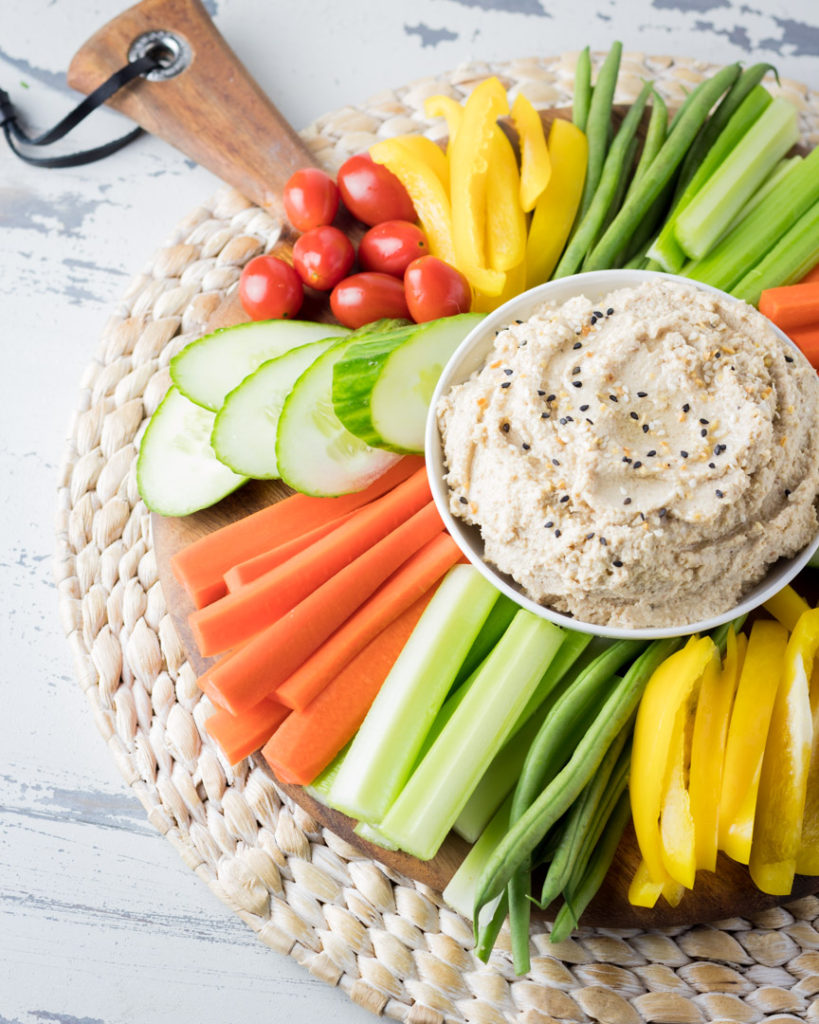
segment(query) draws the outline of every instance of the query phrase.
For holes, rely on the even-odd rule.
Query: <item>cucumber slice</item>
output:
[[[209,442],[215,415],[190,401],[172,386],[151,418],[141,442],[137,465],[137,481],[140,495],[149,509],[167,516],[183,516],[216,503],[246,481],[246,477],[236,474],[217,459]]]
[[[280,416],[276,444],[276,457],[281,479],[296,490],[314,496],[335,496],[363,489],[398,459],[397,454],[370,446],[347,430],[335,413],[332,400],[333,368],[344,355],[352,340],[346,339],[323,354],[300,376],[286,399]],[[395,333],[406,337],[415,327],[397,329]]]
[[[342,327],[305,321],[273,320],[246,323],[218,330],[189,344],[170,361],[170,372],[173,383],[184,396],[197,404],[214,412],[218,411],[228,394],[263,363],[292,349],[324,338],[346,336],[350,332]]]
[[[363,339],[351,344],[333,371],[333,402],[337,416],[350,432],[370,445],[402,453],[423,453],[425,422],[431,397],[444,366],[464,338],[483,318],[485,314],[469,313],[441,319],[418,327],[406,338],[383,336]]]
[[[276,479],[279,475],[275,449],[279,418],[287,396],[302,373],[321,355],[342,339],[330,338],[301,346],[264,363],[228,394],[216,417],[210,441],[218,458],[236,472],[258,479]]]

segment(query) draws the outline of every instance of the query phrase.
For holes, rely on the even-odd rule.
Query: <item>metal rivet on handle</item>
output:
[[[192,54],[189,46],[183,38],[167,30],[151,30],[137,37],[131,45],[128,52],[129,62],[151,54],[155,55],[160,65],[143,76],[150,81],[164,81],[176,76],[186,69],[191,62]]]

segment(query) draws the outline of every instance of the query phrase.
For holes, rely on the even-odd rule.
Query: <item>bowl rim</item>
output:
[[[737,303],[742,301],[710,285],[662,271],[611,269],[574,275],[549,281],[519,294],[490,313],[470,331],[446,363],[440,375],[431,399],[425,427],[425,461],[433,499],[447,529],[464,555],[486,579],[519,606],[561,627],[612,639],[657,639],[707,632],[747,614],[762,605],[796,577],[819,547],[819,531],[800,552],[788,559],[781,558],[770,566],[765,577],[749,590],[740,602],[718,615],[685,624],[640,628],[589,623],[536,602],[524,594],[512,578],[486,562],[476,547],[475,535],[482,548],[479,527],[468,525],[449,511],[449,489],[446,483],[442,439],[439,430],[436,409],[444,392],[470,375],[458,372],[465,358],[483,341],[490,347],[496,331],[516,319],[528,318],[535,308],[559,294],[564,296],[553,301],[562,302],[587,290],[594,292],[594,298],[616,288],[635,287],[649,280],[668,280],[712,293],[723,299]],[[781,340],[804,359],[797,345],[776,325],[768,321]]]

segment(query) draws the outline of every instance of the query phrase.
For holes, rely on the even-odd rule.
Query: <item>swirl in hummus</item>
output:
[[[613,293],[597,303],[579,295],[558,307],[543,306],[528,320],[500,330],[485,366],[442,398],[436,410],[443,439],[452,514],[480,527],[487,561],[515,579],[531,599],[590,623],[642,628],[683,625],[729,610],[778,558],[798,553],[817,533],[816,501],[819,490],[819,379],[804,357],[783,343],[763,316],[748,305],[662,278]]]

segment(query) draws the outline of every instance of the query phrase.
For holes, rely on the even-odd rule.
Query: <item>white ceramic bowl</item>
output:
[[[484,561],[484,547],[479,529],[453,516],[449,509],[449,489],[446,483],[442,441],[435,412],[439,399],[453,385],[463,382],[475,371],[482,367],[494,341],[496,331],[517,320],[525,320],[544,302],[561,303],[580,293],[593,300],[600,299],[614,289],[632,287],[655,278],[675,280],[715,293],[730,301],[737,301],[723,292],[691,280],[649,271],[625,270],[608,270],[577,275],[549,282],[519,295],[488,315],[465,339],[444,368],[432,398],[425,436],[426,462],[434,500],[447,528],[465,555],[487,579],[523,608],[566,628],[613,638],[656,638],[708,631],[758,607],[793,579],[805,565],[819,546],[819,535],[796,556],[776,561],[762,581],[746,592],[741,602],[717,616],[708,619],[666,627],[632,629],[587,623],[539,604],[527,597],[513,579]],[[789,347],[797,348],[778,328],[779,335]]]

